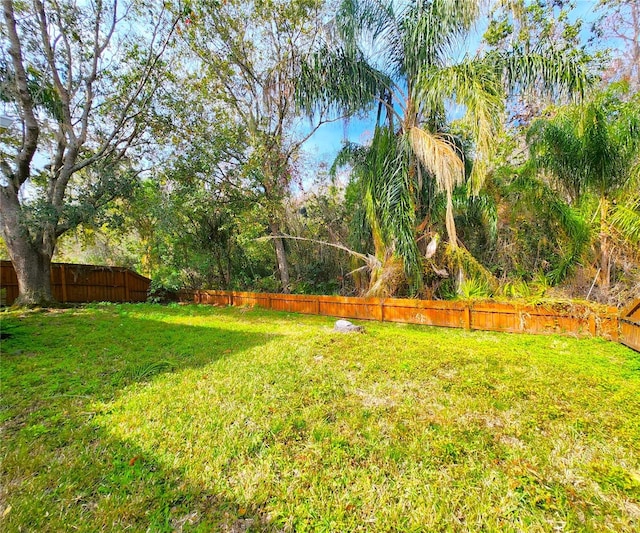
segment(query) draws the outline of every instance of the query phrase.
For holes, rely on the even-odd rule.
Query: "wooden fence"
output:
[[[179,295],[180,301],[214,305],[254,306],[283,311],[348,318],[419,324],[480,330],[540,334],[552,333],[576,336],[597,336],[623,343],[640,351],[640,301],[621,316],[615,307],[606,308],[605,312],[597,312],[589,306],[582,304],[524,305],[513,303],[474,301],[434,301],[405,299],[359,298],[332,296],[298,295],[220,291],[182,291]]]
[[[638,299],[633,302],[621,313],[620,320],[620,342],[640,352],[640,299]]]
[[[98,301],[121,302],[141,302],[146,301],[151,280],[125,268],[77,264],[51,263],[51,280],[53,296],[61,303],[77,303]],[[10,261],[0,261],[0,287],[6,289],[5,304],[10,306],[18,295],[18,284],[14,268]]]
[[[552,333],[576,336],[597,336],[622,343],[640,352],[640,298],[620,313],[613,307],[598,311],[584,304],[525,305],[514,303],[475,301],[459,302],[385,298],[363,298],[332,296],[300,295],[223,291],[202,291],[180,291],[179,301],[214,305],[255,306],[281,311],[359,319],[418,324],[492,331],[544,334]],[[97,301],[126,302],[141,302],[146,300],[151,280],[125,268],[75,264],[53,263],[51,267],[52,293],[57,300],[64,303],[77,303]],[[0,261],[0,287],[6,290],[5,304],[10,305],[18,295],[17,279],[11,261]]]

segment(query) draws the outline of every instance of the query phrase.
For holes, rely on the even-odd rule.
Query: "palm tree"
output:
[[[570,274],[583,257],[590,241],[590,233],[588,223],[580,210],[573,207],[546,182],[538,178],[532,165],[526,164],[514,173],[515,177],[504,190],[504,200],[510,204],[509,211],[532,222],[535,230],[527,233],[525,240],[534,241],[539,251],[542,244],[549,249],[547,253],[542,253],[543,262],[547,263],[545,279],[553,285],[559,284]],[[532,274],[536,261],[525,266]]]
[[[597,210],[593,218],[599,218],[598,264],[600,286],[605,289],[609,287],[611,276],[613,245],[611,237],[614,232],[632,242],[636,242],[640,232],[640,217],[635,199],[629,194],[640,186],[640,95],[636,94],[632,99],[624,99],[628,89],[625,84],[615,84],[608,90],[578,105],[567,106],[553,111],[551,118],[541,119],[532,124],[528,136],[532,160],[539,169],[546,172],[574,205],[579,204],[590,195],[595,195],[598,201]]]
[[[329,103],[342,113],[378,108],[376,129],[368,158],[359,158],[361,176],[365,183],[365,201],[371,226],[380,241],[377,255],[401,259],[405,272],[420,282],[422,267],[416,242],[429,227],[431,220],[424,196],[426,183],[433,182],[446,197],[445,223],[449,250],[457,257],[458,240],[454,218],[453,189],[468,181],[471,191],[477,192],[482,185],[501,127],[507,95],[514,89],[536,86],[552,92],[581,92],[587,80],[584,70],[561,57],[531,53],[526,56],[496,51],[456,60],[455,47],[468,35],[480,13],[480,2],[476,0],[411,0],[403,2],[372,0],[343,0],[335,18],[335,40],[327,43],[303,70],[298,99],[300,105],[310,110]],[[474,163],[468,176],[462,141],[452,133],[447,112],[452,103],[464,109],[462,120],[473,138]]]

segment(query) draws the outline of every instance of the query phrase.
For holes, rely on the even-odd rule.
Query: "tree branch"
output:
[[[173,21],[165,39],[156,53],[151,50],[147,64],[136,89],[124,104],[115,125],[108,136],[94,153],[93,155],[76,163],[71,170],[72,174],[96,162],[110,152],[114,144],[118,145],[123,141],[127,140],[128,136],[123,139],[117,140],[127,123],[134,119],[138,113],[129,114],[131,109],[148,83],[158,62],[165,51],[179,21],[177,16]],[[159,31],[160,21],[154,29],[154,36],[152,40],[154,42]],[[157,90],[157,85],[153,90]]]
[[[6,29],[9,39],[9,53],[11,57],[15,73],[18,96],[22,109],[25,128],[25,133],[21,148],[16,157],[16,170],[11,172],[7,177],[12,184],[16,195],[21,186],[30,177],[30,165],[37,148],[40,129],[34,113],[34,103],[28,89],[27,75],[25,70],[21,44],[17,31],[15,17],[12,0],[3,0],[3,6]],[[3,171],[7,172],[4,164]]]

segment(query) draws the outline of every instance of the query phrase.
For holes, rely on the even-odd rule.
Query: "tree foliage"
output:
[[[633,200],[627,201],[629,192],[636,191],[640,182],[638,173],[640,158],[640,101],[637,94],[628,101],[623,98],[628,90],[625,86],[616,85],[581,104],[552,111],[553,115],[547,119],[541,119],[533,124],[528,135],[533,163],[541,169],[549,173],[556,185],[574,205],[579,204],[589,194],[593,194],[598,200],[596,215],[600,219],[599,252],[600,284],[607,288],[610,282],[612,263],[611,235],[611,213],[617,210],[615,201],[623,204],[614,220],[619,222],[618,232],[633,239],[638,230],[635,226]]]
[[[471,0],[341,0],[335,4],[306,0],[147,3],[143,0],[89,3],[5,0],[0,68],[0,103],[15,120],[0,123],[2,236],[7,250],[22,274],[23,302],[49,301],[47,268],[53,253],[73,260],[82,245],[85,260],[122,261],[153,277],[155,286],[436,297],[542,294],[560,285],[572,293],[614,302],[640,287],[640,189],[639,136],[635,3],[621,0],[599,2],[596,33],[612,45],[608,51],[585,39],[584,22],[576,17],[576,1],[512,0],[487,4]],[[347,117],[366,121],[372,126],[365,144],[345,143],[327,175],[327,164],[304,154],[303,145],[324,123]],[[488,21],[481,44],[474,45],[484,21]]]
[[[428,229],[431,218],[424,208],[425,188],[430,180],[446,198],[445,224],[449,247],[455,249],[459,245],[453,210],[453,189],[469,180],[471,190],[477,193],[483,184],[502,124],[506,96],[519,88],[536,88],[549,94],[582,93],[588,78],[581,65],[558,53],[551,55],[523,49],[496,50],[459,60],[454,52],[471,30],[480,12],[479,2],[415,1],[401,4],[346,0],[340,5],[335,22],[336,39],[325,44],[305,70],[298,100],[311,110],[320,103],[350,112],[378,105],[378,123],[368,158],[361,159],[360,171],[366,191],[369,222],[378,241],[377,254],[380,258],[395,254],[417,286],[421,286],[423,266],[416,242],[425,237],[415,233]],[[447,110],[453,103],[463,110],[462,120],[473,143],[474,158],[468,176],[463,140],[453,134]],[[385,124],[379,124],[382,110],[387,114]]]
[[[2,234],[17,272],[20,290],[19,303],[32,305],[52,301],[49,283],[49,266],[58,238],[84,220],[88,220],[111,199],[126,192],[130,179],[126,156],[144,140],[145,113],[165,73],[162,60],[177,22],[162,5],[131,2],[123,5],[116,2],[77,3],[36,0],[31,4],[4,0],[4,23],[1,68],[3,79],[0,87],[2,99],[12,107],[16,116],[14,140],[3,147],[1,157],[0,205]]]

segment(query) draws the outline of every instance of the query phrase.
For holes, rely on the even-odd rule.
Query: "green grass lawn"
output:
[[[332,333],[333,319],[253,310],[224,309],[200,306],[100,305],[52,312],[2,313],[3,331],[12,335],[2,341],[0,530],[8,531],[479,531],[637,531],[640,527],[640,355],[622,346],[600,340],[504,334],[365,322],[366,334]]]

